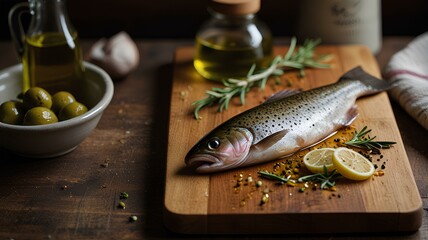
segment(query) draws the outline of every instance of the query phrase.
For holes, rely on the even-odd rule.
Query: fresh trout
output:
[[[287,91],[279,92],[268,99],[262,104],[246,111],[228,120],[214,129],[204,137],[190,150],[185,159],[186,165],[194,168],[196,172],[205,173],[221,171],[266,162],[291,155],[298,151],[314,145],[326,139],[344,126],[350,125],[357,116],[358,112],[355,102],[357,98],[386,90],[390,87],[387,82],[376,78],[363,71],[359,66],[346,73],[335,83],[303,92]]]

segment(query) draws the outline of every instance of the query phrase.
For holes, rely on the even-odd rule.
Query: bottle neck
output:
[[[30,26],[29,31],[42,32],[59,32],[70,33],[75,32],[69,20],[67,12],[66,4],[66,0],[29,0],[30,7],[30,11],[33,16]]]
[[[256,16],[257,15],[250,13],[252,14],[233,15],[228,15],[212,10],[214,9],[208,8],[208,12],[216,19],[220,21],[227,21],[231,23],[239,23],[250,22],[254,20]]]

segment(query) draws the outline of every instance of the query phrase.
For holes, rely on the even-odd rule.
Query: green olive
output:
[[[87,112],[88,110],[86,106],[81,103],[77,102],[73,102],[62,108],[59,114],[59,119],[62,121],[70,119],[81,115]]]
[[[43,107],[34,107],[27,111],[27,112],[24,117],[23,124],[26,125],[41,125],[54,123],[58,122],[58,118],[57,117],[50,109]]]
[[[24,94],[23,99],[24,106],[28,109],[30,109],[36,107],[44,107],[50,109],[52,105],[52,98],[50,94],[45,90],[43,88],[37,87],[31,87],[31,88],[27,90]]]
[[[6,123],[8,124],[21,125],[25,114],[24,106],[23,106],[22,102],[14,101],[9,101],[2,103],[0,106],[0,122]]]
[[[52,97],[52,105],[51,109],[56,113],[59,114],[60,110],[67,105],[76,101],[76,100],[72,94],[68,92],[64,91],[62,91],[55,93]]]

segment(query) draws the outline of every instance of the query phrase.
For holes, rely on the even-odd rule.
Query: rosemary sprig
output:
[[[284,70],[292,68],[300,70],[300,76],[304,76],[304,69],[309,67],[312,68],[328,68],[331,66],[324,62],[330,55],[322,55],[315,58],[314,50],[316,46],[320,44],[321,40],[313,40],[309,39],[305,41],[301,47],[297,50],[296,49],[297,39],[292,37],[289,49],[283,57],[279,55],[274,58],[269,67],[259,72],[255,72],[256,66],[254,63],[247,74],[247,76],[241,79],[230,78],[223,81],[224,88],[216,87],[206,91],[206,97],[192,103],[192,105],[196,106],[194,110],[194,118],[199,119],[198,113],[203,107],[212,105],[216,103],[220,104],[217,111],[221,112],[228,109],[229,103],[233,96],[239,95],[241,104],[245,105],[245,96],[254,86],[258,86],[260,89],[264,89],[268,80],[272,76],[279,76],[284,74]]]
[[[274,180],[285,183],[290,182],[295,182],[295,180],[289,178],[292,176],[289,176],[286,178],[270,173],[266,171],[258,171],[258,174],[262,177]]]
[[[356,130],[355,134],[352,139],[344,143],[344,144],[358,148],[367,150],[371,150],[374,153],[378,154],[380,153],[380,149],[390,148],[393,144],[396,144],[396,142],[388,141],[373,141],[376,137],[377,136],[371,137],[368,135],[366,138],[365,135],[371,132],[371,129],[367,129],[367,126],[364,126],[361,131],[357,132]]]
[[[330,188],[334,186],[335,186],[335,181],[338,177],[339,178],[343,176],[335,171],[334,169],[333,171],[329,173],[326,166],[324,166],[324,172],[322,173],[318,173],[301,177],[296,181],[301,182],[307,182],[309,181],[315,183],[320,183],[320,189]]]

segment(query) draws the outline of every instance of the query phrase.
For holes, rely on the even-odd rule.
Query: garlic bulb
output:
[[[126,32],[121,32],[108,39],[101,39],[95,43],[92,47],[90,51],[90,59],[89,61],[97,65],[102,68],[114,79],[118,79],[126,77],[127,75],[138,67],[139,61],[139,52],[137,47],[135,43],[131,38]]]

